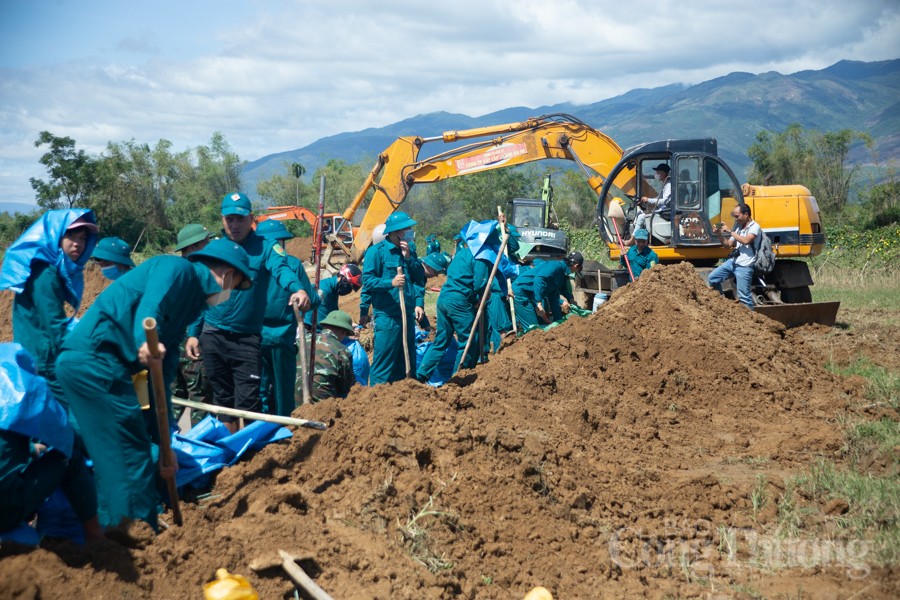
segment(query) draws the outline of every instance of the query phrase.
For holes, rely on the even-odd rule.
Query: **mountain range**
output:
[[[875,62],[841,61],[825,69],[802,71],[788,75],[772,72],[757,74],[736,72],[695,85],[674,84],[650,89],[636,89],[616,97],[585,105],[567,103],[536,107],[512,107],[477,117],[447,112],[437,112],[415,116],[384,127],[342,133],[320,139],[302,148],[268,155],[245,165],[242,172],[243,188],[252,194],[256,189],[256,182],[287,171],[286,163],[300,162],[306,169],[306,177],[310,179],[317,168],[336,158],[353,164],[359,160],[371,161],[400,135],[435,136],[443,132],[520,121],[529,117],[555,113],[569,113],[613,138],[623,149],[645,141],[676,138],[716,137],[719,152],[742,179],[751,164],[746,152],[760,130],[780,132],[793,123],[820,131],[855,130],[869,133],[875,142],[876,155],[881,164],[900,158],[900,59]],[[871,152],[859,150],[850,156],[853,162],[871,162]],[[422,158],[448,148],[435,143],[423,147]]]

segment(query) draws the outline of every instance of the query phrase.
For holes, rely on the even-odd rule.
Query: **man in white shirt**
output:
[[[640,200],[640,207],[652,210],[652,214],[660,214],[667,218],[671,196],[671,184],[669,179],[670,167],[664,163],[660,163],[654,169],[656,179],[660,181],[662,185],[659,193],[655,198],[643,197]],[[634,225],[634,231],[641,229],[645,229],[645,221],[647,216],[643,211],[639,211],[636,217]],[[633,244],[633,237],[627,241],[628,245]]]
[[[715,230],[721,245],[734,249],[728,259],[710,273],[708,280],[709,285],[718,291],[722,291],[721,283],[731,277],[735,278],[739,301],[753,311],[754,303],[751,292],[751,287],[756,259],[756,250],[754,243],[761,231],[760,226],[751,219],[751,207],[743,203],[736,206],[731,213],[735,220],[733,230],[720,223]]]

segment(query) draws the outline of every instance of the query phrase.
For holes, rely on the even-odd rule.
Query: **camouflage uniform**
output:
[[[315,403],[326,398],[337,397],[346,397],[350,389],[356,381],[353,369],[352,356],[349,351],[341,342],[334,333],[328,330],[324,330],[317,334],[313,381],[313,386],[311,390],[311,402]],[[295,400],[299,406],[302,401],[302,384],[299,378],[301,370],[298,365],[298,378],[296,388]],[[307,345],[311,339],[308,332],[305,337]]]
[[[192,360],[187,357],[185,350],[185,340],[179,345],[179,368],[173,386],[172,395],[176,397],[204,403],[209,403],[212,394],[209,382],[204,373],[202,360]],[[192,408],[191,415],[191,422],[195,426],[207,413]],[[179,405],[172,405],[176,424],[186,408]]]

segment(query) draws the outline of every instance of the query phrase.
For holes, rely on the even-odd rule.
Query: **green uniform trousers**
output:
[[[266,412],[273,415],[290,416],[295,407],[295,385],[297,373],[297,354],[298,350],[296,344],[290,345],[271,345],[263,344],[261,348],[260,400]]]

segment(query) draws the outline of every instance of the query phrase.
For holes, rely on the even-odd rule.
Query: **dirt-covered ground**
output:
[[[273,560],[278,548],[306,558],[300,563],[333,598],[522,598],[533,586],[544,585],[557,599],[659,597],[897,598],[900,594],[897,569],[872,566],[863,544],[852,541],[837,525],[842,505],[800,497],[804,510],[819,516],[824,536],[779,537],[775,501],[787,482],[822,458],[841,462],[842,419],[880,416],[863,398],[863,379],[841,377],[824,369],[825,363],[851,364],[860,354],[895,370],[900,360],[900,333],[896,316],[869,311],[841,311],[835,330],[814,326],[788,330],[709,291],[688,265],[654,268],[586,319],[573,319],[547,332],[534,332],[502,349],[489,363],[461,374],[439,390],[410,381],[353,391],[348,398],[299,408],[294,415],[332,423],[329,431],[297,430],[292,437],[219,474],[209,500],[184,504],[185,525],[126,546],[111,542],[81,550],[65,544],[18,554],[8,548],[0,563],[0,598],[197,598],[219,566],[248,577],[263,598],[291,598],[293,588],[279,567],[250,570]],[[762,472],[768,503],[754,511]]]

